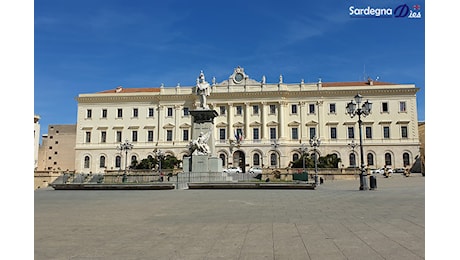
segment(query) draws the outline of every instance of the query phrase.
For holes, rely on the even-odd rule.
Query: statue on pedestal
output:
[[[210,85],[207,81],[206,83],[205,77],[203,72],[202,70],[198,78],[197,79],[196,92],[200,97],[200,107],[204,109],[208,109],[208,107],[206,103],[207,96],[211,95],[210,94]]]
[[[196,140],[192,140],[189,144],[189,152],[190,154],[199,155],[205,155],[210,153],[210,149],[207,143],[210,136],[210,133],[203,134],[203,132],[200,132],[200,134]]]

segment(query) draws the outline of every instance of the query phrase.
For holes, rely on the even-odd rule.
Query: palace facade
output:
[[[252,166],[276,168],[287,168],[291,162],[300,158],[302,149],[313,150],[309,142],[314,136],[322,140],[317,150],[320,155],[335,154],[343,161],[341,167],[352,167],[360,165],[359,145],[354,147],[350,144],[359,144],[358,116],[351,118],[346,109],[347,105],[358,93],[373,104],[371,114],[362,118],[362,134],[365,164],[372,168],[378,168],[388,165],[397,168],[412,164],[420,152],[416,97],[419,89],[413,84],[398,84],[369,80],[361,82],[337,82],[291,83],[284,83],[281,75],[277,83],[267,83],[264,76],[260,81],[250,78],[241,67],[237,67],[227,79],[219,83],[212,79],[210,95],[206,97],[209,108],[216,111],[214,139],[216,156],[222,159],[223,167],[240,166],[245,172]],[[150,156],[155,157],[158,150],[181,159],[188,154],[188,145],[191,140],[192,121],[190,111],[199,108],[200,102],[195,86],[186,87],[178,85],[174,87],[142,88],[124,88],[120,86],[114,89],[88,94],[80,94],[76,99],[78,103],[75,155],[75,168],[78,173],[101,173],[107,170],[125,169],[125,162],[130,165],[133,160],[139,161]],[[126,141],[134,145],[127,155],[116,148]]]

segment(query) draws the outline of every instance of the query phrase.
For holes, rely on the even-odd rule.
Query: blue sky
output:
[[[75,97],[83,93],[92,93],[114,88],[121,85],[127,88],[169,86],[174,87],[179,83],[183,86],[193,86],[201,69],[209,81],[213,76],[220,82],[228,78],[235,67],[242,66],[250,77],[259,81],[264,74],[269,82],[276,82],[281,73],[285,83],[296,83],[303,79],[307,82],[313,82],[320,78],[325,82],[363,80],[369,76],[386,82],[415,84],[420,90],[417,95],[419,121],[425,121],[425,2],[396,0],[340,1],[335,0],[309,1],[153,1],[85,0],[77,1],[35,0],[34,9],[34,113],[41,116],[42,134],[47,132],[48,124],[77,124],[77,104]],[[365,8],[394,8],[405,3],[412,9],[418,3],[422,19],[394,18],[353,18],[349,13],[350,6]]]

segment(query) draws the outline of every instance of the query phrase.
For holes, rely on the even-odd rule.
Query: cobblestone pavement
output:
[[[364,259],[425,259],[425,178],[418,174],[414,174],[407,178],[400,175],[394,175],[390,178],[377,177],[377,190],[359,191],[359,180],[343,180],[327,181],[315,190],[171,190],[111,191],[61,191],[50,188],[35,190],[34,195],[34,255],[36,260],[65,259],[188,259]]]

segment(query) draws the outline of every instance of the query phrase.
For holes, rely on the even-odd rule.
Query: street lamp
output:
[[[360,185],[359,190],[368,190],[369,188],[367,184],[367,174],[365,168],[364,157],[362,135],[362,124],[361,115],[364,117],[370,114],[372,107],[372,102],[366,100],[361,106],[362,100],[362,96],[358,93],[354,98],[354,100],[352,100],[346,105],[347,112],[350,116],[352,118],[358,114],[359,135],[360,141],[360,152],[361,166],[360,181]]]
[[[128,151],[132,149],[133,149],[133,145],[130,143],[129,143],[127,139],[126,139],[124,143],[120,143],[120,144],[117,148],[117,150],[124,151],[125,153],[125,166],[124,173],[122,178],[122,182],[126,182],[127,180],[127,159]]]
[[[355,155],[355,149],[358,145],[353,139],[352,142],[347,145],[352,149],[353,155],[353,156]],[[353,158],[355,158],[354,164],[353,166],[355,174],[356,174],[356,159],[355,157]]]
[[[154,152],[156,156],[158,161],[159,161],[159,175],[161,179],[162,175],[161,177],[162,164],[162,160],[164,156],[164,152],[159,149],[155,149]]]
[[[302,156],[303,170],[302,174],[305,174],[305,157],[307,156],[305,156],[308,150],[307,146],[303,143],[302,143],[300,148],[299,151],[300,151]],[[308,174],[305,176],[307,176],[306,179],[307,177],[306,181],[308,182]]]
[[[318,186],[318,176],[317,159],[317,147],[319,147],[321,142],[321,140],[315,136],[313,138],[309,140],[310,146],[313,147],[314,151],[314,155],[315,155],[314,159],[315,167],[315,185]]]

